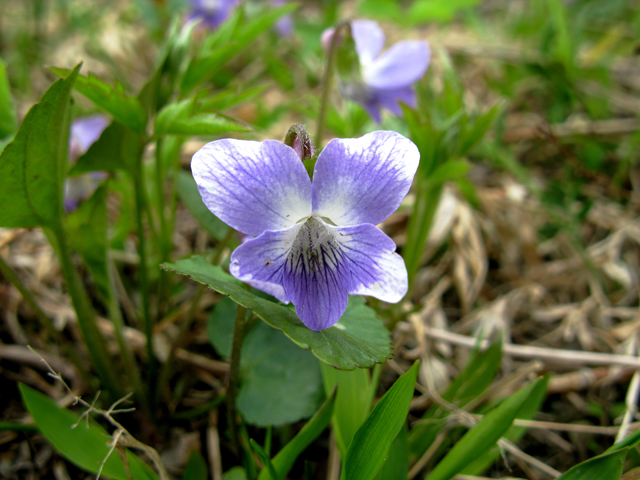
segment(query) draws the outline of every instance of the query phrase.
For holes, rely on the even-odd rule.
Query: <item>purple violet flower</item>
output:
[[[292,302],[300,319],[311,330],[319,331],[335,324],[345,311],[349,294],[370,295],[387,302],[399,302],[408,290],[407,272],[403,259],[396,253],[394,241],[376,227],[397,209],[410,188],[419,160],[418,148],[409,140],[396,132],[377,131],[356,139],[332,139],[319,155],[311,181],[300,158],[292,148],[275,140],[259,142],[227,139],[210,142],[193,155],[191,168],[205,205],[224,222],[251,237],[234,251],[231,257],[230,273],[236,278],[270,294],[285,303]]]
[[[293,31],[293,20],[292,15],[285,15],[278,20],[274,26],[275,30],[280,37],[288,37],[292,35]],[[287,3],[286,0],[271,0],[271,5],[274,7],[279,7],[284,5]]]
[[[191,11],[187,20],[201,20],[201,25],[212,30],[215,29],[227,19],[236,7],[240,0],[187,0],[191,7]]]
[[[384,43],[384,33],[376,22],[368,20],[353,20],[351,24],[351,30],[360,63],[362,82],[342,82],[340,88],[343,95],[361,104],[378,124],[381,120],[380,110],[385,108],[396,115],[403,114],[398,103],[400,101],[415,107],[415,93],[412,85],[421,78],[427,69],[430,59],[430,49],[427,42],[410,40],[400,41],[381,54]],[[322,41],[326,51],[334,29],[329,29],[323,35]]]
[[[100,136],[109,123],[108,118],[102,115],[94,115],[75,120],[71,126],[69,140],[69,161],[73,164],[79,159]],[[65,194],[64,203],[65,211],[70,212],[76,209],[79,205],[81,201],[89,197],[95,190],[102,179],[107,175],[102,172],[92,172],[94,173],[68,178],[65,183]]]

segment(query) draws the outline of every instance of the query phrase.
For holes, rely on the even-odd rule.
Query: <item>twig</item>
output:
[[[433,456],[444,440],[449,430],[445,428],[441,431],[433,442],[422,457],[415,463],[409,472],[408,478],[411,480],[426,466],[429,461]]]
[[[220,442],[217,423],[217,409],[212,409],[209,414],[209,424],[206,435],[207,437],[207,448],[210,467],[210,471],[212,480],[222,480],[223,478],[221,453],[220,450]]]
[[[76,428],[84,417],[88,421],[88,416],[91,412],[95,412],[103,416],[116,429],[112,435],[112,439],[109,450],[100,466],[96,480],[98,479],[107,460],[118,445],[134,448],[141,450],[148,456],[155,466],[161,480],[171,480],[163,464],[157,451],[151,447],[139,441],[134,437],[117,421],[113,418],[112,414],[132,411],[132,408],[124,409],[116,409],[115,407],[124,401],[127,400],[131,393],[117,401],[107,410],[102,410],[94,407],[100,392],[98,392],[91,404],[74,394],[61,375],[55,371],[43,357],[30,347],[28,348],[44,362],[49,371],[49,376],[60,382],[67,391],[75,397],[75,402],[87,408],[73,427]]]
[[[638,399],[640,392],[640,372],[636,371],[633,376],[628,389],[625,401],[626,405],[626,411],[619,431],[615,440],[615,444],[621,441],[629,434],[629,427],[636,415],[638,410],[637,407]],[[631,350],[636,350],[633,342],[631,345]]]
[[[640,358],[623,355],[548,348],[511,344],[504,344],[503,349],[503,354],[521,358],[535,359],[575,366],[596,365],[631,367],[640,369]],[[432,338],[451,343],[462,347],[473,348],[478,342],[476,338],[458,334],[435,328],[425,327],[425,334]],[[481,340],[479,346],[484,349],[489,346],[489,340]]]

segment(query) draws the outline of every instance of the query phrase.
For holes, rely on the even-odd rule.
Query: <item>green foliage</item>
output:
[[[92,421],[88,422],[69,411],[60,407],[53,401],[44,395],[21,383],[20,391],[25,405],[41,432],[54,447],[59,452],[77,466],[95,475],[104,461],[102,474],[106,477],[116,480],[128,480],[132,477],[138,480],[157,480],[156,474],[142,461],[128,450],[123,451],[127,464],[116,450],[109,455],[112,437],[101,427]]]
[[[208,480],[209,476],[208,468],[206,463],[200,452],[197,450],[193,450],[190,456],[185,469],[182,479],[185,480]]]
[[[67,143],[69,123],[70,91],[80,68],[78,65],[65,80],[58,80],[47,90],[38,103],[31,108],[24,119],[13,141],[5,147],[0,156],[0,204],[12,206],[0,210],[0,227],[31,227],[40,226],[55,227],[61,225],[63,210],[63,181],[67,166]]]
[[[78,76],[73,88],[110,114],[117,120],[140,135],[144,135],[146,129],[147,117],[146,113],[142,106],[136,98],[131,96],[126,93],[123,85],[118,80],[114,86],[109,85],[90,73],[88,77]],[[53,67],[49,69],[55,74],[61,77],[66,78],[71,72],[66,69]]]
[[[281,330],[300,347],[311,350],[314,355],[324,362],[342,369],[366,368],[386,361],[390,356],[390,342],[388,333],[380,320],[376,318],[374,312],[363,305],[359,305],[344,314],[339,323],[330,328],[317,332],[310,330],[298,319],[293,310],[258,297],[232,282],[232,277],[199,256],[194,256],[190,259],[181,260],[173,264],[164,263],[161,267],[189,277],[208,286],[220,293],[229,296],[235,302],[251,310],[260,318],[274,328]]]
[[[107,203],[108,187],[103,183],[87,201],[82,203],[79,207],[67,217],[67,230],[70,241],[71,247],[82,256],[83,261],[91,273],[93,280],[103,302],[108,302],[111,297],[111,291],[108,266],[108,245],[107,232],[108,226]]]
[[[399,378],[376,405],[373,410],[354,436],[346,456],[344,465],[345,477],[351,480],[373,480],[387,458],[392,443],[405,423],[414,390],[419,368],[421,362],[416,362],[408,371]]]
[[[488,413],[470,430],[459,440],[428,476],[428,480],[448,480],[460,472],[469,464],[490,450],[495,444],[507,431],[523,407],[533,396],[538,397],[540,389],[544,393],[549,377],[544,377],[536,380],[509,397],[493,410]]]
[[[627,447],[592,458],[573,467],[556,480],[599,480],[603,479],[612,480],[617,480],[621,477],[627,452]]]
[[[229,297],[224,297],[221,301],[216,304],[209,317],[207,324],[207,335],[210,342],[220,356],[226,359],[230,358],[231,354],[235,314],[236,316],[237,306]]]
[[[464,368],[441,395],[442,399],[462,408],[471,401],[483,393],[493,380],[499,368],[502,356],[502,342],[500,338],[485,350],[474,349],[471,354]],[[444,425],[445,420],[449,412],[441,406],[434,405],[425,412],[420,423],[415,424],[408,439],[412,457],[419,457],[423,455],[434,441]]]
[[[371,393],[376,387],[370,379],[369,372],[363,369],[357,369],[350,371],[341,371],[325,364],[321,364],[322,372],[325,389],[327,395],[337,387],[336,407],[334,413],[332,426],[338,448],[343,459],[355,434],[369,414],[373,395]]]
[[[86,153],[79,158],[77,163],[70,172],[70,176],[88,172],[99,171],[113,172],[120,170],[133,174],[139,167],[140,159],[145,142],[141,136],[118,122],[112,122],[103,132],[99,139],[93,143]]]
[[[205,206],[203,202],[195,181],[190,173],[181,170],[178,175],[176,187],[180,198],[192,215],[207,232],[213,238],[220,242],[227,234],[229,227],[220,220]]]
[[[388,456],[383,466],[376,476],[374,480],[403,480],[408,478],[409,468],[409,456],[408,433],[407,428],[405,423],[391,445]]]
[[[226,119],[216,114],[212,113],[200,112],[199,106],[194,98],[170,104],[165,106],[158,114],[155,120],[155,126],[154,131],[155,135],[217,135],[232,132],[241,132],[250,131],[250,129],[244,126]]]
[[[336,391],[334,390],[328,395],[326,400],[320,408],[291,441],[285,445],[277,455],[270,461],[280,478],[285,478],[298,457],[325,429],[329,423],[333,414],[336,397]],[[274,480],[273,477],[267,469],[263,469],[260,473],[258,480]]]
[[[444,23],[453,20],[456,15],[465,10],[476,6],[480,3],[479,0],[413,0],[406,9],[402,8],[402,3],[392,0],[363,0],[358,7],[359,11],[364,15],[383,20],[391,19],[396,22],[405,25],[408,23],[412,25],[434,22]]]
[[[11,91],[5,65],[0,59],[0,141],[12,135],[17,129],[17,120],[12,98]]]
[[[282,334],[263,323],[258,323],[247,335],[242,346],[240,379],[241,385],[237,400],[238,409],[248,423],[265,427],[269,425],[278,426],[295,422],[313,415],[324,399],[319,362],[309,351],[301,349]]]

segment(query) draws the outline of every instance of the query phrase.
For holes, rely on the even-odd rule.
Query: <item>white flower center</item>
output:
[[[287,257],[287,263],[288,269],[296,274],[315,272],[328,268],[335,270],[342,256],[342,252],[336,237],[336,232],[319,218],[311,216],[302,224],[292,244]]]

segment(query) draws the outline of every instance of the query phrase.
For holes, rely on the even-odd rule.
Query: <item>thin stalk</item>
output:
[[[343,22],[336,27],[331,40],[326,67],[323,78],[323,89],[318,119],[315,144],[319,150],[322,144],[329,100],[332,85],[333,75],[335,68],[338,46],[341,39],[341,31],[349,26],[349,22]]]
[[[227,384],[227,413],[232,442],[239,454],[242,450],[238,430],[237,419],[236,402],[240,364],[241,351],[244,334],[245,319],[247,308],[238,305],[235,318],[234,329],[232,344],[230,369]]]
[[[81,280],[74,266],[71,253],[63,227],[53,229],[44,229],[57,251],[61,266],[78,320],[79,326],[90,356],[99,376],[106,388],[116,396],[120,396],[122,393],[115,375],[112,362],[107,350],[105,338],[97,327],[96,316],[88,296],[82,285]]]
[[[48,334],[52,336],[70,358],[85,381],[89,383],[89,375],[84,363],[82,362],[75,349],[71,348],[64,343],[59,331],[55,327],[52,321],[40,307],[32,293],[9,264],[5,261],[4,257],[0,254],[0,271],[11,283],[19,292],[47,331]]]
[[[140,170],[134,180],[134,184],[136,200],[136,215],[138,235],[138,252],[140,259],[140,280],[142,303],[142,308],[144,329],[147,340],[146,345],[146,351],[148,359],[148,386],[149,398],[155,399],[156,362],[153,345],[153,327],[150,310],[149,287],[147,273],[148,264],[147,259],[147,249],[143,218],[145,208],[144,185],[144,176]]]
[[[197,289],[185,318],[180,327],[180,329],[167,358],[161,369],[157,386],[157,395],[161,393],[169,382],[175,360],[175,352],[182,347],[195,319],[199,304],[204,294],[207,290],[206,286],[202,284],[198,284]],[[230,228],[227,234],[217,248],[211,262],[214,265],[219,265],[222,260],[222,256],[224,251],[236,234],[235,230]]]
[[[143,391],[142,382],[140,372],[134,356],[124,336],[124,331],[125,327],[122,315],[115,291],[115,267],[113,261],[109,260],[108,264],[109,284],[110,289],[108,306],[109,315],[114,327],[114,334],[117,341],[126,373],[130,380],[133,391],[146,412],[150,413],[148,400]]]

